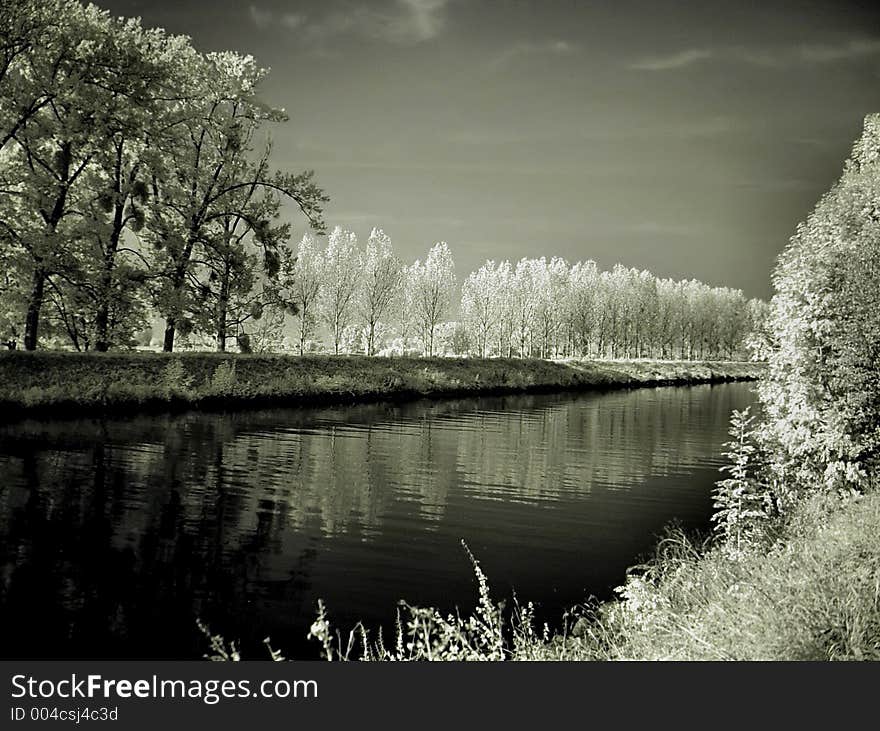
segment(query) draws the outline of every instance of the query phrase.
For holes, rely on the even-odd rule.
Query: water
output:
[[[730,384],[585,394],[502,397],[334,408],[53,421],[31,420],[0,426],[0,651],[3,658],[198,658],[207,648],[195,629],[196,616],[230,637],[240,638],[247,656],[263,658],[262,638],[270,634],[274,645],[297,658],[313,657],[318,646],[304,639],[322,597],[334,622],[347,628],[360,618],[371,628],[392,622],[398,599],[448,610],[473,607],[476,583],[460,542],[463,538],[487,572],[495,597],[533,599],[550,622],[589,595],[607,597],[665,524],[675,518],[687,526],[706,528],[730,411],[753,402],[750,384]]]

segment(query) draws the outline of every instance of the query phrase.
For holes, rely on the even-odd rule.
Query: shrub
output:
[[[235,361],[227,360],[218,365],[215,369],[211,377],[210,388],[211,393],[215,395],[231,395],[235,392],[236,378],[236,368]]]
[[[880,114],[867,117],[863,135],[857,143],[838,183],[823,197],[782,254],[773,278],[776,289],[766,330],[769,373],[759,390],[767,417],[763,436],[774,451],[776,473],[805,490],[817,485],[829,488],[863,488],[871,471],[876,467],[880,440]]]
[[[739,555],[746,544],[752,543],[761,537],[770,518],[775,516],[775,501],[768,485],[757,476],[756,454],[758,450],[751,429],[754,419],[750,414],[750,408],[732,413],[729,433],[733,440],[725,444],[728,450],[724,455],[731,461],[720,469],[731,476],[718,482],[713,494],[715,512],[712,517],[716,533],[721,539],[725,548],[735,555]]]
[[[191,379],[187,377],[185,368],[180,358],[174,358],[168,362],[163,371],[161,381],[161,387],[166,397],[170,398],[179,397],[186,397],[189,393],[191,383]]]

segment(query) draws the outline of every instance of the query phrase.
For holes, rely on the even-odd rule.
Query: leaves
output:
[[[863,488],[876,463],[880,439],[880,303],[880,224],[873,213],[880,195],[880,168],[876,152],[880,143],[880,116],[872,115],[865,119],[864,134],[855,144],[840,180],[818,203],[781,255],[773,278],[776,289],[760,345],[770,364],[770,374],[760,388],[761,399],[768,416],[764,439],[774,452],[777,472],[799,490]]]

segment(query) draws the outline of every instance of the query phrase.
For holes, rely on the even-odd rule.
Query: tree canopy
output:
[[[60,329],[79,350],[129,344],[146,322],[148,305],[165,317],[164,349],[172,350],[176,332],[212,328],[222,349],[231,323],[240,323],[279,297],[274,283],[291,228],[281,220],[282,203],[292,201],[315,231],[323,229],[322,208],[327,199],[309,171],[295,173],[272,169],[266,125],[286,121],[285,113],[262,102],[258,90],[267,73],[252,57],[231,52],[199,53],[186,36],[174,36],[73,0],[3,0],[0,4],[0,154],[2,158],[0,220],[5,272],[2,286],[4,330],[22,337],[25,349],[36,349],[41,333]]]

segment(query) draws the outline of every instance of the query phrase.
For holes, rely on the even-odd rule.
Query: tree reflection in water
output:
[[[324,598],[338,625],[364,618],[370,625],[391,621],[398,598],[448,609],[472,604],[475,588],[458,540],[465,537],[500,595],[511,590],[540,603],[550,616],[589,593],[606,594],[662,525],[675,516],[687,524],[705,526],[730,411],[753,402],[749,385],[732,384],[591,394],[523,396],[314,409],[140,417],[130,419],[20,422],[0,426],[0,613],[3,657],[198,657],[205,649],[194,628],[197,615],[227,635],[241,637],[248,654],[262,657],[261,638],[271,633],[276,645],[303,657],[314,651],[304,641],[318,596]]]

